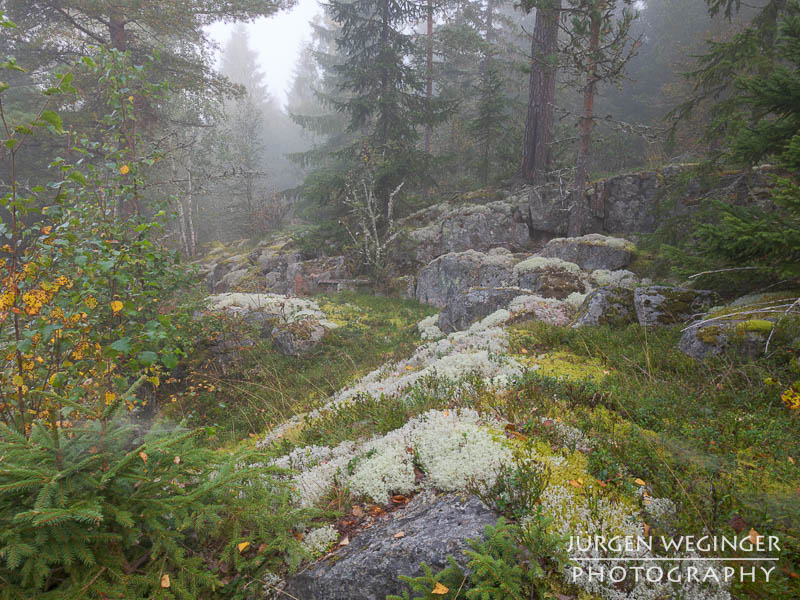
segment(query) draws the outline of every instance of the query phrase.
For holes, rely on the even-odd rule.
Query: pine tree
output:
[[[592,131],[595,124],[595,100],[599,84],[617,81],[624,75],[625,66],[638,48],[639,40],[631,40],[629,35],[632,22],[637,14],[629,10],[634,0],[567,0],[570,24],[569,39],[565,49],[570,67],[577,72],[582,82],[583,96],[583,107],[580,121],[575,180],[573,190],[573,206],[570,212],[568,231],[570,236],[579,236],[583,234],[587,224],[587,207],[583,198],[587,180]]]
[[[717,224],[701,224],[696,233],[705,254],[716,257],[724,257],[736,266],[756,265],[790,278],[800,277],[800,186],[797,179],[800,172],[800,3],[793,1],[787,5],[787,14],[781,22],[775,48],[777,64],[771,73],[740,78],[736,83],[740,93],[738,104],[745,109],[748,118],[737,120],[738,129],[732,137],[727,149],[728,157],[735,162],[751,165],[765,159],[773,159],[788,172],[786,176],[776,178],[776,188],[773,194],[776,210],[768,211],[755,207],[745,209],[719,203],[722,218]]]
[[[559,23],[561,18],[562,0],[547,0],[539,1],[527,0],[521,4],[527,12],[536,7],[536,20],[531,43],[531,65],[528,106],[523,144],[521,172],[523,178],[530,183],[540,183],[549,169],[552,157],[552,147],[556,82],[558,63],[558,45]]]

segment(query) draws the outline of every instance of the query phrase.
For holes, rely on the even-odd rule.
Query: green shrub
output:
[[[545,578],[560,561],[563,554],[563,542],[547,533],[547,527],[540,512],[536,512],[522,525],[513,525],[501,517],[494,526],[486,525],[484,540],[467,540],[471,549],[466,551],[468,575],[459,567],[458,562],[451,556],[447,557],[450,565],[435,575],[427,564],[422,564],[424,575],[417,577],[400,576],[400,580],[409,585],[411,592],[405,591],[402,596],[387,596],[387,600],[428,600],[465,598],[469,600],[528,600],[546,597]]]
[[[119,402],[101,418],[82,422],[66,432],[35,420],[27,437],[0,423],[0,577],[3,582],[1,598],[198,598],[220,589],[224,596],[245,597],[244,588],[265,569],[278,570],[284,567],[284,552],[291,567],[299,562],[302,553],[293,531],[307,515],[291,508],[289,489],[278,481],[276,469],[252,466],[257,459],[252,453],[224,454],[201,448],[196,442],[201,432],[175,428],[154,428],[144,436],[124,414],[124,402]],[[232,576],[224,577],[221,566]]]

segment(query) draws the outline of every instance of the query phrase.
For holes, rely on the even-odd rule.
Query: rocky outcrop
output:
[[[585,293],[589,287],[587,274],[576,264],[559,259],[539,256],[533,256],[517,264],[514,269],[517,278],[516,282],[519,288],[530,291],[542,297],[564,299],[574,293]]]
[[[447,254],[436,259],[420,271],[417,278],[416,297],[418,301],[440,307],[445,307],[472,288],[488,288],[513,287],[515,283],[514,274],[514,259],[509,255],[492,255],[470,250],[464,252]]]
[[[284,592],[287,596],[309,600],[383,600],[390,594],[400,594],[409,588],[398,579],[398,575],[417,576],[424,574],[420,564],[424,562],[436,572],[448,565],[447,556],[451,554],[463,567],[467,561],[462,551],[468,548],[466,539],[482,539],[486,525],[494,525],[498,516],[473,496],[465,501],[459,494],[438,499],[428,504],[414,500],[404,512],[396,513],[388,520],[379,523],[360,533],[332,556],[315,564],[287,582]]]
[[[485,253],[470,251],[447,254],[436,259],[420,271],[416,284],[416,299],[442,308],[437,325],[444,333],[468,328],[473,323],[499,309],[506,309],[518,295],[539,300],[534,304],[549,322],[569,323],[564,314],[572,315],[588,293],[597,285],[615,284],[624,287],[634,287],[638,282],[634,274],[627,271],[597,270],[590,272],[573,263],[558,258],[533,255],[522,256],[513,254],[507,249],[497,248]],[[630,250],[630,242],[615,239],[610,245],[612,254],[622,248],[624,253]],[[578,247],[587,240],[580,238],[576,241],[569,239],[561,240],[559,248]],[[584,252],[582,256],[590,267],[599,263]],[[554,302],[567,300],[568,304],[555,306]],[[536,309],[527,313],[538,319]],[[603,264],[615,265],[612,260]]]
[[[325,334],[326,330],[317,319],[306,318],[301,320],[288,323],[279,323],[273,328],[271,333],[274,346],[280,352],[285,355],[297,357],[307,354],[321,343]]]
[[[493,313],[498,309],[508,307],[512,300],[520,294],[520,290],[516,288],[471,288],[465,293],[454,296],[440,313],[437,325],[442,332],[449,333],[455,331],[467,329],[474,322]]]
[[[742,358],[754,358],[764,353],[769,338],[773,349],[794,341],[800,328],[800,318],[797,313],[797,295],[782,293],[756,294],[743,297],[722,308],[706,314],[685,329],[678,344],[678,348],[688,355],[698,360],[729,352]]]
[[[444,203],[411,217],[404,223],[408,226],[416,221],[434,219],[431,223],[411,230],[408,234],[413,246],[414,262],[425,264],[443,254],[462,252],[470,249],[484,252],[499,247],[520,251],[529,250],[531,246],[528,226],[524,215],[525,205],[519,202],[495,201],[484,205],[470,204],[459,206]]]
[[[597,181],[587,188],[584,198],[590,216],[587,228],[590,232],[610,234],[653,233],[665,221],[689,215],[696,211],[706,198],[715,197],[729,203],[740,205],[758,204],[764,206],[770,206],[769,181],[769,168],[755,169],[749,172],[722,173],[715,175],[700,175],[687,180],[692,165],[676,165],[657,170],[632,173]],[[544,187],[529,189],[530,229],[544,239],[565,235],[567,228],[571,199],[559,189]]]
[[[717,297],[715,293],[707,290],[695,290],[679,287],[657,286],[636,288],[634,295],[634,304],[639,324],[648,327],[685,323],[716,303]]]
[[[608,237],[598,234],[590,234],[581,237],[571,238],[557,238],[549,241],[546,245],[538,254],[543,257],[557,258],[577,265],[582,269],[593,271],[598,270],[606,270],[613,271],[623,269],[630,264],[635,248],[631,242],[620,238]]]
[[[622,287],[602,287],[589,294],[578,311],[578,315],[572,327],[607,325],[614,326],[623,326],[636,322],[636,312],[634,306],[634,291]]]
[[[290,263],[287,267],[285,278],[289,292],[295,295],[311,295],[328,291],[339,291],[339,286],[342,280],[352,280],[352,275],[343,256],[334,256]]]

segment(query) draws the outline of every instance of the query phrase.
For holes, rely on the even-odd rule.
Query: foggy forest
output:
[[[547,600],[788,600],[800,598],[800,160],[800,1],[779,0],[0,0],[0,565],[0,599]]]

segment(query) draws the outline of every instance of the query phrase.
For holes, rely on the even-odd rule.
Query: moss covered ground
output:
[[[781,394],[797,377],[796,349],[786,345],[764,358],[746,363],[723,357],[699,363],[676,350],[680,327],[644,330],[638,326],[572,329],[525,321],[509,327],[507,354],[524,366],[524,375],[500,392],[477,376],[458,383],[427,377],[404,394],[402,403],[368,395],[299,425],[265,450],[265,456],[277,457],[308,445],[332,447],[345,441],[387,435],[425,412],[471,409],[513,424],[513,434],[531,440],[541,457],[564,444],[556,439],[560,426],[578,429],[592,446],[555,451],[567,461],[551,475],[578,497],[594,503],[597,497],[612,497],[632,509],[644,509],[649,495],[640,493],[643,485],[651,496],[670,499],[678,509],[669,527],[652,518],[645,524],[656,534],[709,532],[719,535],[744,535],[752,528],[762,535],[779,535],[782,543],[777,576],[769,583],[735,584],[730,593],[737,598],[799,598],[800,526],[799,415],[781,402]],[[257,340],[223,373],[203,352],[194,358],[183,381],[163,388],[165,414],[214,429],[213,443],[223,446],[254,443],[266,431],[293,415],[318,407],[334,393],[382,364],[409,357],[421,342],[416,324],[434,311],[413,301],[349,294],[316,298],[323,311],[339,328],[329,332],[322,345],[303,358],[289,358],[273,352],[269,341]],[[316,524],[324,527],[352,511],[357,500],[334,486],[320,503],[334,517]],[[551,590],[586,597],[585,593],[564,587],[562,579],[551,573]],[[748,526],[742,534],[738,522]]]

